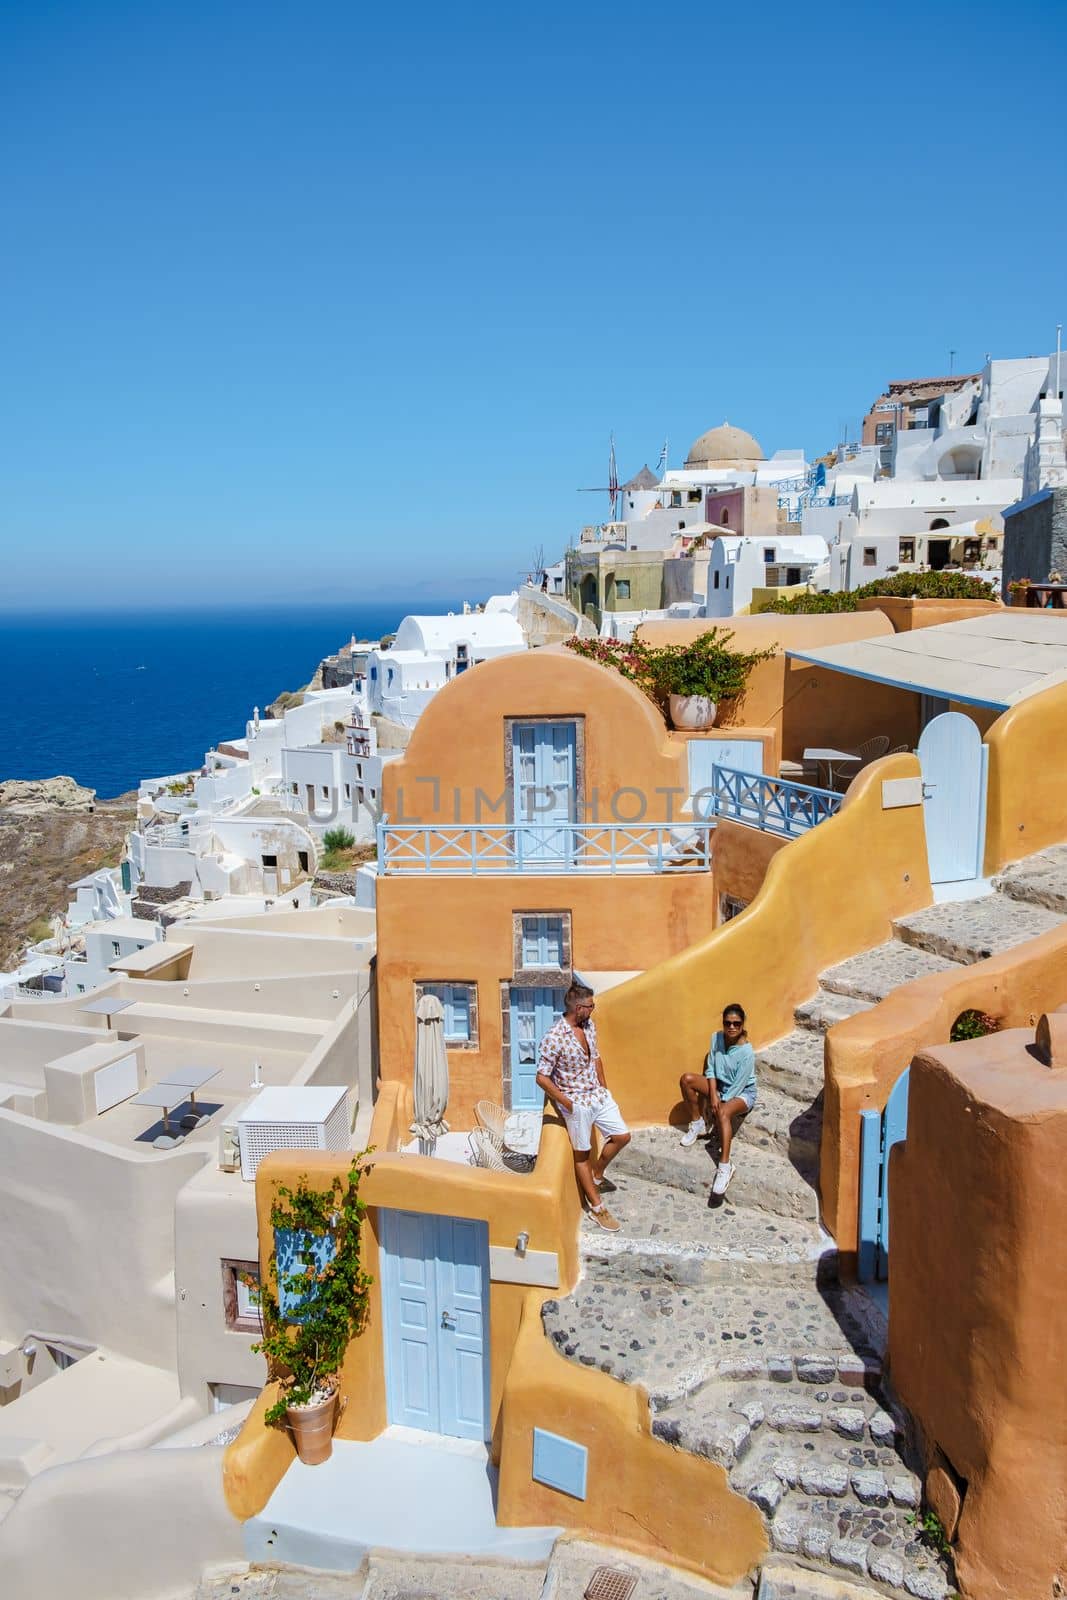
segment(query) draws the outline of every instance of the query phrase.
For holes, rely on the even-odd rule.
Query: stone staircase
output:
[[[823,972],[816,994],[795,1007],[795,1031],[757,1053],[758,1101],[735,1139],[735,1177],[721,1202],[709,1195],[717,1154],[714,1138],[682,1150],[677,1128],[641,1129],[611,1168],[607,1203],[622,1225],[618,1234],[603,1233],[587,1216],[581,1227],[582,1278],[571,1295],[543,1306],[545,1332],[565,1357],[648,1390],[654,1432],[668,1443],[721,1463],[735,1489],[760,1507],[776,1557],[775,1593],[793,1592],[781,1573],[809,1571],[875,1585],[877,1592],[937,1600],[951,1591],[950,1571],[920,1539],[916,1519],[922,1492],[905,1425],[880,1381],[886,1330],[878,1307],[862,1288],[838,1284],[834,1244],[819,1226],[816,1189],[821,1131],[825,1032],[838,1021],[872,1007],[903,983],[981,960],[1054,928],[1067,919],[1066,845],[1020,863],[994,882],[994,892],[980,899],[933,906],[898,920],[892,940]]]

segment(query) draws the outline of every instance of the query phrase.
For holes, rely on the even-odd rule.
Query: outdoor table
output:
[[[158,1148],[168,1148],[177,1142],[170,1125],[169,1118],[170,1110],[185,1099],[187,1092],[182,1086],[165,1082],[150,1086],[134,1097],[131,1103],[145,1105],[160,1109],[162,1114],[163,1135],[153,1141]]]
[[[111,1016],[122,1012],[136,1004],[134,999],[102,996],[85,1002],[79,1008],[82,1012],[94,1015],[103,1015],[109,1024]]]
[[[832,789],[834,785],[834,765],[858,764],[862,759],[859,754],[832,748],[813,747],[803,750],[803,758],[805,762],[810,761],[827,768],[827,787]]]
[[[503,1142],[506,1149],[522,1155],[536,1156],[539,1149],[542,1115],[540,1111],[532,1109],[525,1112],[514,1112],[508,1115],[504,1124]]]
[[[196,1106],[195,1093],[220,1074],[220,1070],[207,1067],[196,1067],[190,1066],[169,1072],[163,1082],[167,1087],[174,1085],[188,1092],[190,1111],[182,1120],[186,1121],[191,1117],[199,1120],[200,1115]]]

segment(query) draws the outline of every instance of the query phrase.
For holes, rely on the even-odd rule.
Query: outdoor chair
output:
[[[503,1172],[507,1170],[501,1151],[496,1147],[491,1136],[481,1127],[469,1133],[468,1144],[471,1156],[471,1164],[477,1167],[493,1171]]]
[[[856,754],[861,758],[859,770],[885,755],[889,750],[890,741],[888,736],[879,735],[868,739],[858,747]]]
[[[904,753],[912,753],[912,747],[906,743],[901,743],[891,748],[886,754],[892,755]]]
[[[489,1138],[498,1151],[503,1150],[506,1113],[503,1107],[487,1098],[477,1101],[474,1109],[480,1128]]]

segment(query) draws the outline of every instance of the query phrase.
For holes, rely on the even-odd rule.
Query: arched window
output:
[[[948,521],[943,518],[936,518],[931,521],[929,531],[935,531],[941,529],[947,529],[949,525]]]

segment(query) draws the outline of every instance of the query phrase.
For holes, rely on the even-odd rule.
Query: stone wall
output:
[[[1067,575],[1067,486],[1044,490],[1004,512],[1003,598],[1010,601],[1008,586],[1011,582],[1026,578],[1034,582],[1047,582],[1052,571]]]

